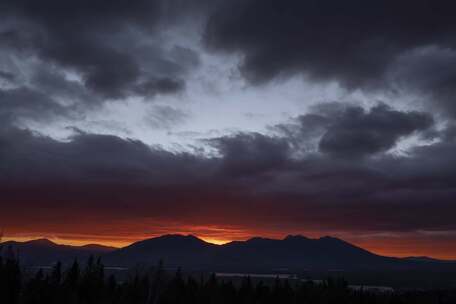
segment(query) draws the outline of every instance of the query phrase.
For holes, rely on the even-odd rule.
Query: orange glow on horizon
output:
[[[212,244],[221,245],[231,242],[233,240],[221,239],[214,238],[210,237],[198,236],[197,237],[204,241]]]
[[[50,237],[42,236],[18,236],[16,237],[3,237],[2,242],[13,241],[21,242],[25,242],[40,239],[47,239],[57,244],[63,245],[76,246],[82,246],[92,244],[96,244],[100,245],[113,247],[120,248],[127,246],[135,242],[136,241],[109,241],[97,239],[91,240],[79,240],[59,238]],[[212,238],[213,237],[196,236],[205,242],[217,245],[222,245],[230,242],[233,240]]]
[[[14,241],[19,242],[25,242],[40,239],[47,239],[57,244],[62,245],[77,246],[81,246],[95,244],[99,245],[119,248],[127,246],[133,242],[117,241],[110,241],[99,239],[88,240],[84,239],[79,240],[71,239],[59,238],[44,236],[12,236],[14,237],[3,236],[2,242]]]

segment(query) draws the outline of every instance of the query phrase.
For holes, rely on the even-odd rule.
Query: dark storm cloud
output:
[[[197,64],[197,56],[194,51],[175,45],[172,51],[162,49],[161,43],[153,40],[168,26],[175,26],[190,15],[199,13],[198,9],[203,7],[204,1],[197,1],[190,5],[185,5],[179,1],[136,1],[129,3],[122,1],[68,1],[64,3],[60,1],[49,0],[39,1],[2,1],[0,15],[4,21],[0,30],[3,48],[8,48],[19,56],[36,56],[46,63],[58,66],[63,69],[76,72],[82,76],[84,85],[91,91],[104,98],[120,98],[134,94],[147,95],[161,93],[170,93],[182,90],[184,86],[182,77],[190,66]]]
[[[3,145],[1,151],[4,177],[14,182],[31,182],[62,181],[78,183],[95,183],[99,182],[114,183],[118,182],[130,184],[147,182],[164,183],[172,183],[177,171],[184,179],[186,167],[191,166],[192,162],[186,164],[185,160],[191,160],[193,156],[185,154],[174,157],[172,153],[159,149],[154,149],[139,141],[131,140],[125,140],[115,136],[89,134],[80,132],[75,135],[67,142],[59,142],[48,137],[35,134],[27,130],[22,130],[15,128],[6,128],[1,135]],[[27,177],[24,172],[31,170],[35,173]]]
[[[394,110],[383,103],[372,108],[367,113],[362,107],[349,107],[342,112],[339,116],[335,118],[321,139],[319,146],[320,151],[338,156],[351,157],[355,157],[372,154],[388,150],[393,147],[400,138],[413,134],[415,132],[425,130],[432,126],[433,120],[431,116],[427,114],[416,112],[409,112],[407,113]]]
[[[211,46],[224,50],[238,50],[245,53],[244,71],[253,79],[260,81],[269,79],[283,72],[294,72],[305,71],[317,78],[338,78],[349,86],[375,81],[385,70],[388,64],[403,52],[420,46],[437,45],[453,47],[455,42],[453,37],[456,27],[456,22],[451,13],[456,7],[453,1],[429,1],[425,0],[413,1],[368,1],[354,0],[338,2],[328,0],[320,1],[271,1],[251,0],[247,1],[231,1],[222,6],[212,17],[207,28],[207,40]]]
[[[15,80],[15,77],[13,73],[7,72],[0,70],[0,79],[7,80],[5,81],[11,82]]]
[[[446,114],[456,117],[456,50],[453,48],[444,48],[437,46],[428,47],[408,52],[399,57],[394,64],[395,68],[390,71],[389,76],[390,81],[399,89],[406,89],[424,97],[426,101],[446,110]]]
[[[225,1],[211,17],[206,28],[205,39],[208,46],[213,49],[224,52],[236,52],[242,54],[241,71],[252,83],[262,83],[274,78],[296,74],[303,74],[316,81],[337,81],[347,88],[381,89],[396,90],[398,84],[420,94],[425,92],[431,95],[427,101],[432,104],[438,104],[444,109],[449,108],[454,112],[454,93],[456,68],[454,63],[456,42],[456,22],[452,13],[456,8],[455,2],[450,0],[438,1],[425,0],[387,1],[380,0],[368,1],[357,0],[341,1],[301,1],[297,0],[275,1],[250,0],[246,1]],[[391,74],[398,76],[391,78]]]
[[[58,115],[64,115],[66,111],[65,107],[62,106],[57,103],[50,97],[40,92],[23,87],[20,88],[0,90],[0,118],[5,124],[5,120],[11,123],[15,122],[17,117],[26,118],[32,118],[38,120],[45,120]]]
[[[228,136],[210,140],[210,143],[217,148],[222,157],[222,166],[224,171],[229,175],[244,176],[259,174],[282,167],[286,163],[289,152],[289,143],[284,139],[271,137],[256,133],[242,133],[231,136]]]
[[[185,82],[179,79],[163,78],[159,79],[149,80],[145,82],[140,84],[135,88],[135,92],[139,93],[140,95],[147,96],[153,96],[159,93],[166,94],[175,93],[184,90],[185,86]]]
[[[273,129],[279,133],[285,135],[296,150],[310,151],[315,148],[334,157],[355,158],[373,155],[394,148],[400,139],[415,134],[424,137],[431,133],[434,122],[432,115],[428,113],[413,111],[405,112],[396,110],[385,104],[380,103],[367,110],[354,104],[334,103],[327,103],[313,106],[310,112],[295,119],[293,123],[276,125]]]

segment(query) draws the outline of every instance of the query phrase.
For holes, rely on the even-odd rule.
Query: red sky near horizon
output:
[[[58,232],[54,233],[50,232],[35,233],[7,232],[4,236],[3,241],[26,241],[41,238],[47,238],[59,244],[79,246],[89,244],[98,244],[120,248],[128,245],[134,242],[149,238],[156,237],[165,234],[191,234],[196,236],[205,241],[216,244],[223,244],[231,241],[244,240],[257,236],[278,239],[284,238],[289,233],[276,231],[272,232],[262,231],[255,231],[251,232],[240,229],[228,228],[220,228],[212,226],[183,226],[179,228],[176,227],[170,230],[163,229],[158,233],[154,233],[144,234],[140,233],[134,234],[126,232],[121,232],[117,235],[109,234],[85,234]],[[452,260],[456,259],[456,244],[442,236],[434,237],[425,236],[419,237],[408,235],[386,235],[358,236],[351,233],[330,232],[324,233],[319,232],[313,232],[301,233],[295,232],[290,234],[300,234],[312,238],[318,238],[327,235],[335,236],[377,254],[388,256],[402,257],[415,256],[426,256],[435,258]]]
[[[406,205],[382,203],[382,208],[376,208],[371,205],[350,203],[343,204],[307,203],[295,202],[291,199],[281,203],[277,199],[259,196],[245,200],[240,195],[247,196],[242,188],[238,191],[213,187],[209,189],[185,188],[174,192],[170,189],[153,190],[126,186],[112,187],[71,187],[43,185],[37,188],[4,189],[3,194],[12,198],[0,215],[0,228],[4,229],[5,239],[22,240],[37,238],[48,238],[58,243],[77,245],[92,243],[121,247],[140,240],[165,234],[192,234],[212,243],[223,243],[235,240],[244,240],[256,236],[280,239],[290,234],[299,234],[314,238],[329,235],[340,238],[378,254],[390,256],[426,256],[444,259],[456,259],[456,245],[453,232],[442,229],[426,230],[412,229],[420,218],[426,219],[426,223],[439,225],[440,221],[450,222],[452,205],[448,205],[447,209],[427,209],[427,205],[417,205],[411,217]],[[154,196],[161,200],[152,201],[148,198]],[[28,193],[34,193],[38,200]]]
[[[213,187],[209,189],[185,188],[174,192],[169,188],[154,190],[123,186],[105,188],[99,185],[91,187],[71,187],[43,185],[37,188],[4,189],[3,194],[12,198],[0,215],[0,228],[4,229],[5,239],[22,240],[37,238],[48,238],[58,243],[77,245],[92,243],[121,247],[140,240],[165,234],[192,234],[212,243],[223,243],[235,240],[244,240],[256,236],[280,239],[290,234],[316,238],[327,235],[338,237],[375,253],[390,256],[426,256],[444,259],[456,259],[456,244],[453,233],[440,228],[440,221],[450,222],[453,205],[448,205],[447,209],[428,209],[426,205],[416,205],[412,216],[406,205],[382,203],[381,209],[369,204],[348,203],[343,204],[318,202],[296,202],[291,199],[281,203],[278,199],[260,196],[243,201],[243,196],[249,197],[242,188],[238,191]],[[417,221],[421,218],[440,229],[413,229],[423,225]],[[160,199],[156,201],[149,200],[154,196]],[[34,193],[38,200],[28,193]]]

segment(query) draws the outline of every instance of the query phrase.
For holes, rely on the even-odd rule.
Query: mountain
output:
[[[450,263],[448,264],[456,263],[456,260],[441,260],[424,256],[412,256],[410,257],[406,257],[402,259],[410,261],[416,261],[434,263]]]
[[[216,245],[205,242],[192,235],[166,235],[160,237],[144,240],[121,249],[110,252],[103,257],[105,264],[113,266],[122,266],[126,267],[138,264],[149,265],[156,265],[161,258],[167,267],[182,267],[188,270],[228,271],[250,272],[257,271],[301,271],[310,270],[314,271],[349,270],[398,270],[438,268],[443,265],[440,261],[436,262],[388,257],[377,255],[337,238],[327,237],[312,239],[301,236],[289,236],[281,240],[254,237],[246,241],[236,241],[221,245]],[[456,267],[456,262],[450,265]]]
[[[1,255],[8,255],[13,254],[19,257],[20,261],[25,265],[42,266],[48,266],[58,261],[64,262],[69,262],[75,259],[84,260],[91,256],[102,256],[118,248],[116,248],[98,245],[73,246],[57,244],[47,239],[38,239],[24,242],[8,241],[0,244],[2,248]]]
[[[69,262],[76,258],[83,260],[87,259],[90,255],[101,256],[104,264],[108,266],[119,267],[124,267],[156,265],[161,259],[167,268],[182,267],[189,271],[198,270],[207,271],[244,272],[270,272],[335,271],[354,271],[419,270],[439,272],[450,270],[456,272],[456,262],[444,261],[423,257],[396,258],[377,255],[340,239],[329,236],[313,239],[302,236],[288,236],[281,240],[255,237],[245,241],[235,241],[222,245],[211,244],[191,235],[179,235],[175,234],[157,237],[140,241],[119,249],[97,245],[75,246],[59,245],[45,239],[36,240],[25,242],[8,242],[2,243],[4,255],[7,247],[18,254],[22,262],[27,265],[49,266],[59,260],[63,262]]]
[[[221,266],[229,266],[229,268],[236,268],[237,264],[245,266],[250,265],[260,269],[284,269],[305,270],[316,269],[337,270],[349,268],[367,268],[374,264],[378,265],[380,264],[384,265],[393,262],[390,258],[382,257],[369,252],[339,239],[330,237],[324,237],[317,239],[312,239],[301,236],[289,236],[282,240],[255,238],[242,242],[232,242],[223,246],[223,249],[218,252],[216,259],[216,263]]]
[[[204,268],[212,266],[210,262],[218,248],[218,245],[211,244],[191,235],[186,236],[182,235],[166,235],[137,242],[108,254],[103,257],[103,261],[108,265],[119,266],[130,266],[138,264],[156,265],[161,259],[169,267],[179,267]]]

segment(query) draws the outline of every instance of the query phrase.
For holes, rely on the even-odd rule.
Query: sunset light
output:
[[[201,239],[207,242],[212,244],[221,245],[231,242],[231,240],[221,239],[216,239],[208,237],[198,237]]]

